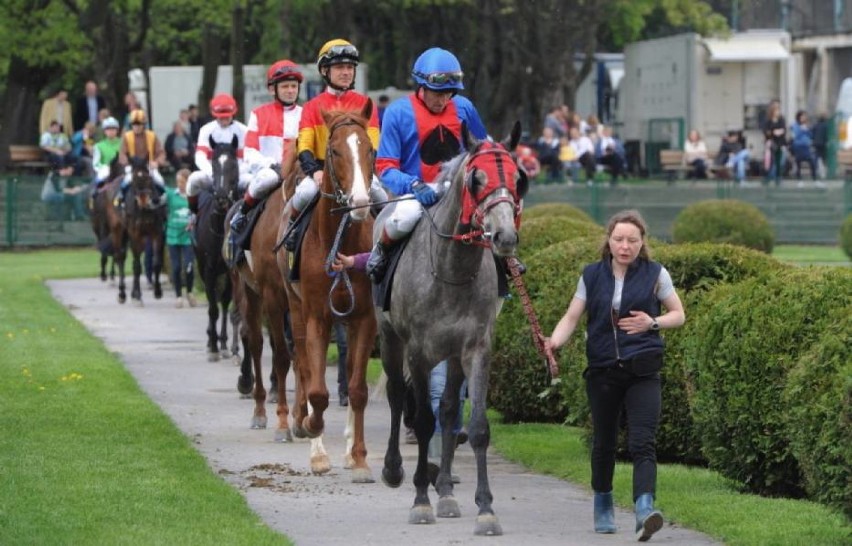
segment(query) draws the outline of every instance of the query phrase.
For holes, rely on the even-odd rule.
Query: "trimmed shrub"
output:
[[[774,232],[765,215],[755,206],[745,202],[734,200],[708,200],[689,205],[681,211],[675,219],[673,226],[673,239],[674,243],[697,242],[727,243],[750,248],[771,254],[774,243]]]
[[[526,221],[543,217],[548,217],[563,216],[595,224],[595,220],[585,212],[576,206],[566,203],[543,203],[524,209],[523,214],[523,220]]]
[[[787,435],[787,414],[790,409],[781,399],[788,373],[802,355],[806,353],[832,321],[832,310],[847,307],[852,296],[852,271],[842,268],[788,268],[773,275],[747,280],[735,285],[723,286],[709,294],[713,300],[695,320],[692,331],[700,333],[684,340],[684,358],[695,383],[693,415],[704,453],[712,468],[760,494],[798,496],[803,493],[801,473]]]
[[[815,344],[798,361],[790,373],[783,397],[785,405],[789,408],[787,429],[792,449],[802,471],[805,490],[811,499],[841,509],[848,517],[852,517],[852,481],[849,474],[852,467],[852,378],[852,304],[837,311]]]
[[[604,229],[596,224],[567,216],[543,216],[530,220],[526,220],[522,223],[519,235],[520,236],[519,255],[525,258],[534,254],[540,250],[556,243],[568,240],[597,236],[600,244],[604,238]]]
[[[491,376],[489,388],[489,404],[501,412],[506,422],[564,422],[570,412],[587,413],[584,392],[581,388],[579,395],[566,397],[566,384],[573,387],[567,389],[570,394],[578,384],[582,387],[581,373],[585,367],[585,346],[581,335],[575,336],[561,350],[557,357],[560,367],[560,376],[556,385],[552,385],[544,360],[537,352],[531,338],[531,328],[523,309],[521,298],[516,296],[504,303],[496,324]],[[600,236],[564,241],[548,247],[530,256],[526,261],[528,271],[524,276],[524,281],[544,335],[548,335],[564,313],[576,289],[576,285],[583,266],[595,259],[601,240]]]
[[[841,246],[847,256],[852,260],[852,214],[848,214],[843,222],[840,233]]]

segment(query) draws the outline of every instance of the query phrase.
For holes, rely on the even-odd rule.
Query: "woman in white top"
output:
[[[708,151],[705,143],[697,130],[693,129],[689,133],[686,141],[684,145],[684,164],[689,167],[687,178],[703,179],[707,179],[707,173]]]

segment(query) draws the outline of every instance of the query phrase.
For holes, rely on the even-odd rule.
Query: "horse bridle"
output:
[[[334,163],[332,157],[332,150],[328,146],[325,162],[325,166],[332,184],[333,193],[327,193],[320,190],[321,197],[332,199],[338,204],[342,206],[348,205],[348,201],[346,193],[344,192],[339,179],[334,168]],[[362,125],[351,118],[348,118],[335,124],[330,128],[328,140],[330,142],[335,130],[344,126],[357,125]],[[373,165],[371,161],[370,165],[369,180],[371,180],[373,175]]]

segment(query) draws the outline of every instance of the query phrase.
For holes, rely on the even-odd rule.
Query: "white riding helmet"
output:
[[[107,118],[102,122],[102,129],[114,128],[116,129],[120,128],[120,125],[116,118],[111,116]]]

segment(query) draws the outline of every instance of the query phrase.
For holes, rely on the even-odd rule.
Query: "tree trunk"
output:
[[[238,0],[235,4],[232,15],[230,54],[230,61],[232,68],[232,94],[236,101],[239,107],[239,116],[248,121],[248,116],[244,109],[244,93],[245,87],[243,70],[244,64],[244,12],[240,2]]]
[[[202,83],[198,95],[198,102],[199,114],[202,119],[206,119],[209,115],[209,102],[213,95],[216,86],[218,67],[220,63],[222,55],[222,46],[220,36],[221,29],[209,25],[205,25],[202,34],[202,60],[203,66]]]
[[[8,163],[8,149],[10,144],[25,144],[36,145],[39,141],[39,134],[38,130],[41,104],[38,97],[39,92],[49,81],[48,75],[53,73],[53,69],[35,68],[28,65],[24,59],[16,55],[12,55],[10,61],[3,107],[3,124],[0,130],[0,170],[4,170]]]

